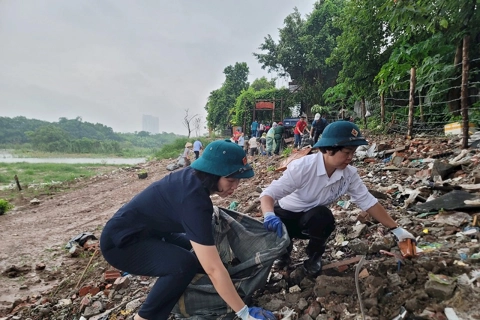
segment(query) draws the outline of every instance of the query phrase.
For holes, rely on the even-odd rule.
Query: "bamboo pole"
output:
[[[410,139],[413,135],[413,126],[414,102],[414,98],[416,82],[416,71],[415,67],[411,67],[410,83],[409,104],[408,125],[407,135]]]
[[[467,150],[468,146],[469,128],[468,103],[468,87],[469,65],[469,52],[470,36],[466,35],[463,39],[462,67],[462,74],[461,97],[461,111],[463,120],[463,124],[462,137],[463,135],[462,144],[462,148]]]
[[[92,255],[92,256],[89,261],[83,272],[76,285],[75,288],[76,289],[78,288],[80,283],[84,276],[92,261],[95,256],[99,250],[100,249],[96,249]]]

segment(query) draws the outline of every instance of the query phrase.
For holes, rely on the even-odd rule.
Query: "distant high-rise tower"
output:
[[[142,115],[142,131],[145,131],[150,133],[151,134],[158,134],[159,132],[159,119],[160,118],[149,115]]]

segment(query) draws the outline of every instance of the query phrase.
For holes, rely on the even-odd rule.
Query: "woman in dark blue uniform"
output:
[[[264,319],[263,314],[274,316],[268,311],[258,308],[248,308],[238,294],[220,258],[214,242],[212,224],[213,205],[209,195],[216,194],[222,197],[230,196],[238,186],[241,178],[252,178],[254,174],[252,167],[248,163],[242,148],[228,140],[220,140],[209,144],[200,158],[189,167],[171,174],[152,184],[119,209],[107,223],[102,233],[100,243],[104,258],[114,267],[132,274],[159,277],[134,319],[162,320],[167,319],[171,311],[200,267],[208,274],[217,292],[242,320],[255,318]]]

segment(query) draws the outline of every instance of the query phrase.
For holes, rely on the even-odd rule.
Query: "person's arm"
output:
[[[389,229],[389,230],[395,237],[397,242],[401,242],[405,240],[410,239],[416,242],[416,237],[405,229],[399,226],[391,217],[380,203],[378,203],[373,206],[367,210],[366,209],[367,213],[384,226]]]
[[[200,263],[212,282],[213,285],[217,292],[224,301],[236,312],[242,309],[246,305],[245,303],[238,294],[228,273],[221,260],[216,247],[214,246],[207,246],[191,241],[192,246],[197,257]]]
[[[305,130],[310,134],[311,134],[310,130],[308,128],[308,123],[306,123],[305,127],[304,131]]]
[[[274,212],[274,200],[271,196],[265,195],[260,198],[260,200],[262,213],[264,214],[268,212]]]
[[[298,159],[290,163],[287,168],[283,173],[281,177],[276,180],[272,181],[271,183],[260,195],[261,210],[264,216],[268,212],[274,212],[274,206],[275,200],[279,200],[289,195],[306,183],[304,179],[308,178],[304,173],[302,164],[298,164]]]
[[[377,202],[376,204],[367,210],[365,211],[369,213],[369,215],[386,227],[390,229],[393,228],[398,227],[398,225],[391,217],[386,211],[384,207],[379,203]]]

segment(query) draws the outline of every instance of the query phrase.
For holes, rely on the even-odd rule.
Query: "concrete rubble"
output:
[[[480,151],[477,144],[466,150],[461,150],[459,137],[420,137],[410,140],[399,137],[371,136],[367,148],[359,149],[354,163],[367,186],[399,224],[417,236],[418,255],[411,259],[403,259],[391,234],[358,208],[345,197],[331,206],[337,221],[337,227],[330,239],[324,258],[323,275],[313,278],[306,277],[301,266],[306,242],[302,240],[295,240],[292,254],[293,266],[284,270],[272,270],[267,285],[254,296],[252,304],[271,310],[280,318],[309,320],[336,319],[362,319],[362,308],[366,319],[480,319],[480,242]],[[30,296],[14,303],[0,320],[27,319],[80,319],[85,320],[130,319],[141,303],[156,279],[127,274],[111,268],[98,253],[82,271],[89,270],[79,283],[72,283],[37,296]],[[261,219],[258,197],[261,191],[274,179],[281,175],[281,163],[288,163],[282,156],[252,158],[256,173],[254,178],[243,182],[231,199],[213,198],[214,205],[231,208]],[[17,277],[29,271],[22,267],[13,267],[2,271],[2,276]],[[98,249],[94,239],[89,239],[82,249],[90,255]],[[355,272],[362,255],[365,259],[358,273],[360,300],[356,292]],[[76,249],[71,255],[70,259],[77,259],[83,254]]]

